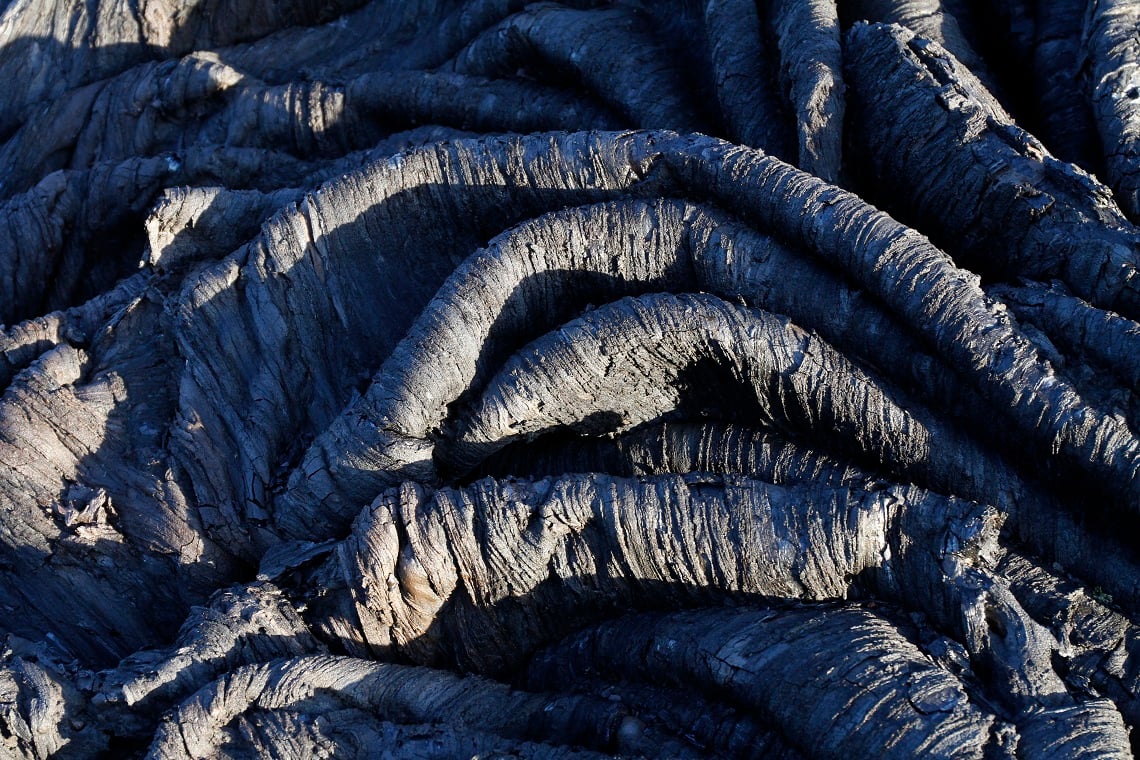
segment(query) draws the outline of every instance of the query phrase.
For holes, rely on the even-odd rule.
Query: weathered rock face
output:
[[[1134,116],[1137,18],[1129,4],[862,0],[292,2],[0,3],[0,234],[0,632],[0,756],[21,758],[402,757],[1126,757],[1140,713],[1140,417],[1140,288]]]

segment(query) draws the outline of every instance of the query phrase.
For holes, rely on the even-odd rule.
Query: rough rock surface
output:
[[[500,757],[1051,758],[1130,757],[1140,711],[1140,276],[1137,13],[1135,3],[930,0],[340,0],[326,4],[297,0],[0,0],[0,514],[0,756],[18,758]]]

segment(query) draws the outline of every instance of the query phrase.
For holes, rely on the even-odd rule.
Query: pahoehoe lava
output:
[[[473,757],[1054,758],[1132,757],[1140,711],[1140,33],[1140,5],[1126,0],[335,0],[0,0],[0,634],[0,756],[7,758],[469,758]]]

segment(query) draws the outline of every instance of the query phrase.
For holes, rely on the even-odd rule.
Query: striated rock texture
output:
[[[1140,735],[1140,236],[1137,228],[1140,17],[1134,3],[931,0],[342,0],[0,1],[0,688],[0,758],[481,758],[1130,758]]]

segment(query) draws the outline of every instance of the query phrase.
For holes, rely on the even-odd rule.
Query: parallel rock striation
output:
[[[1140,710],[1140,555],[1140,284],[1136,200],[1134,10],[1127,3],[930,0],[612,0],[95,2],[0,1],[0,471],[0,756],[20,758],[427,757],[1129,757]]]

